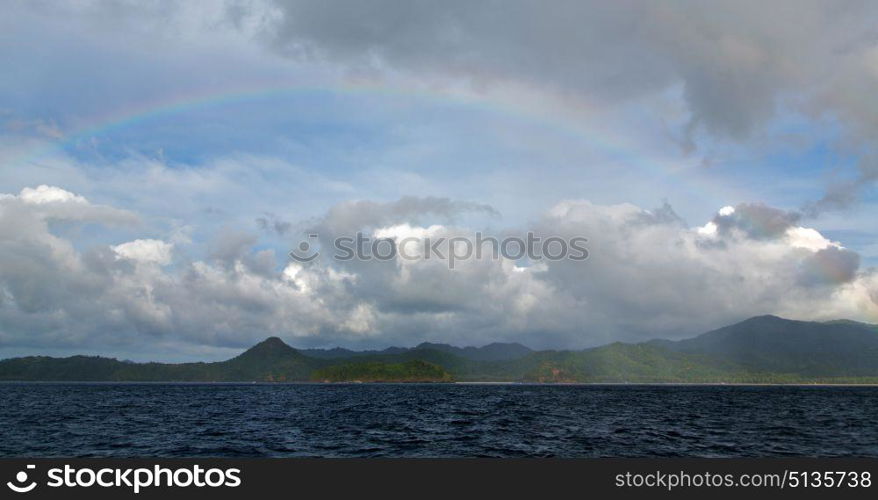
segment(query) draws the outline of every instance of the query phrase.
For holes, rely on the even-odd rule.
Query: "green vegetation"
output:
[[[539,362],[537,368],[526,373],[525,380],[536,382],[629,382],[634,383],[641,382],[662,383],[660,382],[711,381],[722,380],[733,367],[698,356],[676,353],[666,349],[645,344],[632,344],[615,343],[602,347],[576,352],[548,352],[538,354]]]
[[[276,337],[272,337],[251,348],[239,356],[223,362],[167,364],[161,363],[133,363],[98,357],[75,356],[67,358],[33,357],[17,358],[0,361],[0,380],[32,381],[128,381],[145,382],[168,381],[213,382],[252,381],[279,382],[308,380],[313,371],[325,365],[325,361],[308,358]]]
[[[378,362],[357,362],[331,366],[315,371],[312,376],[312,380],[328,382],[452,382],[452,376],[440,366],[419,360],[413,360],[405,362],[393,364]]]
[[[579,351],[532,351],[517,344],[496,344],[479,348],[465,348],[425,343],[411,349],[391,348],[381,351],[312,350],[313,356],[306,355],[274,337],[260,343],[238,356],[224,362],[171,364],[122,362],[114,359],[80,356],[53,358],[40,356],[0,360],[0,380],[19,381],[261,381],[272,382],[315,381],[410,382],[489,381],[557,383],[840,383],[853,384],[878,383],[878,326],[847,321],[835,321],[823,323],[794,321],[763,315],[683,341],[658,340],[636,344],[616,343]]]

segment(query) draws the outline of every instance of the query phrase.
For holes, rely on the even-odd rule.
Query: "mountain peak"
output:
[[[254,347],[262,346],[272,348],[292,348],[283,341],[283,340],[276,336],[272,336],[267,338],[263,341],[255,345]]]
[[[766,314],[764,315],[754,316],[747,319],[741,322],[742,323],[748,322],[767,321],[794,321],[771,314]]]
[[[263,359],[268,358],[276,358],[299,354],[298,351],[287,344],[278,337],[270,337],[255,345],[237,357],[239,358],[250,359],[259,358]]]

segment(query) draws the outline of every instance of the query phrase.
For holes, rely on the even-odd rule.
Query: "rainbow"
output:
[[[675,176],[675,182],[685,186],[689,195],[715,205],[720,200],[741,200],[745,198],[723,186],[690,176],[677,175],[640,152],[640,148],[625,135],[603,129],[597,123],[601,120],[582,120],[597,115],[597,107],[583,100],[577,100],[574,111],[565,116],[509,99],[502,99],[485,94],[447,90],[428,90],[412,87],[406,88],[374,83],[358,83],[327,85],[311,85],[271,82],[251,84],[247,86],[192,92],[140,103],[87,119],[76,128],[57,140],[27,152],[11,163],[15,165],[27,165],[91,138],[151,121],[208,108],[293,95],[325,95],[330,94],[392,98],[405,97],[430,103],[449,104],[517,119],[575,139],[623,160],[627,166],[638,169],[654,177]]]

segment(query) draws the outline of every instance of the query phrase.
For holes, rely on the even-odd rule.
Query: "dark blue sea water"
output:
[[[77,457],[280,457],[303,456],[334,457],[643,457],[666,456],[712,457],[805,456],[878,456],[878,387],[613,386],[481,385],[303,385],[141,384],[0,384],[0,456]]]

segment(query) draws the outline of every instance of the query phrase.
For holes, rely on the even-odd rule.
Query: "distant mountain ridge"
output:
[[[845,320],[822,322],[795,321],[772,316],[758,316],[683,341],[655,340],[634,344],[620,342],[578,351],[534,351],[520,344],[496,343],[480,347],[462,347],[426,342],[412,348],[394,347],[382,350],[352,351],[343,348],[297,350],[276,337],[271,337],[229,360],[210,363],[137,363],[93,356],[74,356],[63,358],[36,356],[0,360],[0,381],[157,381],[250,382],[341,381],[426,382],[469,381],[628,383],[878,383],[878,326]]]
[[[432,349],[442,351],[460,356],[473,361],[508,361],[522,358],[534,352],[533,350],[519,343],[493,343],[478,347],[469,346],[461,348],[446,344],[425,342],[418,345],[415,349]]]
[[[478,347],[468,346],[463,348],[441,343],[424,342],[412,348],[392,347],[380,350],[355,351],[339,347],[328,349],[304,349],[299,351],[304,355],[322,359],[340,359],[361,356],[377,356],[401,354],[410,351],[431,349],[457,355],[473,361],[499,361],[519,359],[535,351],[519,343],[493,343]]]
[[[383,350],[375,350],[355,351],[340,347],[336,347],[329,349],[301,349],[300,352],[304,355],[320,359],[344,359],[352,357],[377,355],[398,354],[408,351],[410,349],[397,347],[389,347]]]
[[[767,315],[748,319],[739,323],[711,331],[694,338],[664,343],[672,350],[683,353],[693,353],[718,357],[749,368],[777,372],[798,372],[806,375],[837,376],[873,376],[878,362],[878,325],[872,325],[845,320],[825,322],[809,322],[784,319],[776,316]]]

